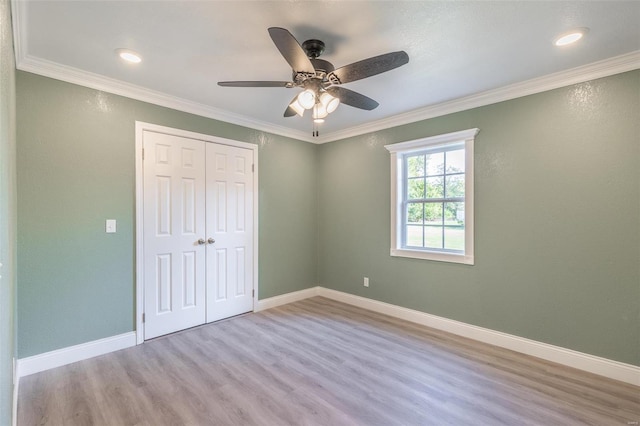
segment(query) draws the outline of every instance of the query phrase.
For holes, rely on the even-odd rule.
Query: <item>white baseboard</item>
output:
[[[21,377],[72,363],[136,345],[136,331],[127,333],[69,347],[17,360],[16,369],[17,381]],[[318,287],[310,288],[273,297],[267,299],[259,300],[254,310],[256,312],[301,300],[318,295]]]
[[[492,330],[402,307],[318,286],[318,295],[324,297],[394,317],[486,343],[589,372],[620,381],[635,385],[640,387],[640,367],[611,360],[540,342]]]
[[[126,333],[93,341],[21,359],[17,361],[17,373],[18,378],[39,372],[108,353],[136,345],[136,332]]]
[[[322,287],[314,287],[257,301],[256,312],[316,296],[320,296],[447,332],[575,368],[634,385],[640,386],[640,367],[611,360],[548,344],[480,327],[406,308]],[[104,354],[136,345],[136,332],[131,332],[17,360],[16,372],[17,379],[14,388],[14,406],[17,400],[19,378],[42,371]]]
[[[308,298],[316,296],[320,293],[318,293],[320,287],[314,287],[306,289],[297,291],[265,299],[259,300],[255,307],[254,312],[258,312],[263,310],[272,308],[286,304],[291,303]]]

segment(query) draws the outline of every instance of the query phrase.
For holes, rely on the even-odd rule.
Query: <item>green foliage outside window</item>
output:
[[[407,194],[405,236],[407,245],[431,248],[442,248],[456,250],[464,250],[464,201],[465,194],[464,149],[450,151],[420,154],[406,157],[406,188]]]

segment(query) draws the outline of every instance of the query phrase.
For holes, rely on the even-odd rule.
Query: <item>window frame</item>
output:
[[[391,219],[390,223],[391,239],[390,255],[396,257],[403,257],[474,265],[474,147],[475,137],[479,131],[478,127],[461,131],[409,141],[384,146],[390,152],[391,170]],[[440,152],[439,147],[443,151],[456,145],[464,146],[465,152],[465,247],[463,253],[444,249],[436,249],[412,247],[408,248],[402,246],[404,234],[404,207],[407,200],[407,189],[405,185],[407,178],[407,173],[404,165],[406,156],[429,152]]]

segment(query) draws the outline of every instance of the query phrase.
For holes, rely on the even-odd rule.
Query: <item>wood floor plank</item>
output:
[[[627,425],[640,421],[640,388],[341,303],[317,297],[254,314],[245,315],[158,338],[138,346],[22,378],[19,390],[18,425],[114,425],[261,425],[270,426],[303,425],[476,425]]]

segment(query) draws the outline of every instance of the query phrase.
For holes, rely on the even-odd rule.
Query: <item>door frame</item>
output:
[[[144,246],[143,231],[144,217],[143,213],[144,203],[144,185],[143,180],[144,176],[143,163],[143,131],[148,131],[199,140],[209,143],[214,143],[252,150],[253,154],[253,248],[254,253],[253,260],[253,312],[256,308],[258,300],[258,273],[259,209],[258,203],[259,199],[258,170],[258,146],[254,144],[168,127],[144,122],[135,121],[135,241],[135,274],[136,282],[135,286],[136,300],[135,312],[136,332],[136,344],[144,343],[144,325],[143,321],[144,303]]]

